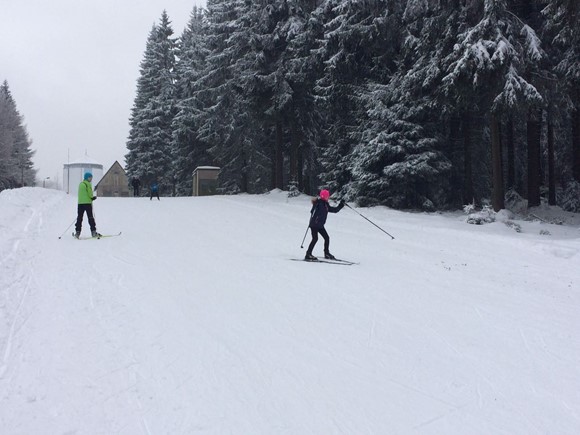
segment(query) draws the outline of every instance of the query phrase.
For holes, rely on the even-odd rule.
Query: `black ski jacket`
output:
[[[327,201],[318,198],[313,202],[313,206],[311,210],[311,217],[309,227],[316,229],[320,229],[324,227],[329,212],[333,213],[337,213],[344,207],[344,203],[341,202],[338,206],[335,207],[330,205]]]

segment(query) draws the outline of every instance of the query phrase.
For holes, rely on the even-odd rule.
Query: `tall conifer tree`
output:
[[[191,176],[196,167],[213,164],[213,160],[208,151],[208,144],[199,138],[198,114],[204,109],[203,102],[198,91],[200,86],[199,82],[205,67],[205,59],[207,55],[204,20],[204,14],[202,8],[194,7],[187,26],[180,39],[177,50],[176,79],[176,114],[172,122],[173,142],[175,171],[177,180],[177,192],[181,195],[191,193]]]
[[[130,131],[127,146],[129,152],[126,156],[127,172],[130,177],[136,176],[140,178],[143,183],[150,183],[156,180],[166,191],[174,189],[176,181],[173,163],[172,134],[171,124],[176,111],[175,92],[175,60],[176,40],[172,37],[173,31],[167,13],[163,11],[159,24],[153,26],[148,38],[144,57],[141,63],[140,76],[137,83],[137,92],[130,121]]]
[[[564,135],[570,139],[572,177],[575,181],[580,183],[580,3],[576,0],[542,0],[546,6],[543,12],[547,34],[551,39],[547,42],[552,49],[554,69],[560,80],[560,85],[563,91],[563,101],[566,112],[564,117],[571,133]]]
[[[390,57],[384,64],[391,73],[368,84],[362,95],[361,100],[366,110],[366,116],[361,125],[359,142],[352,153],[353,180],[348,187],[352,197],[357,195],[364,204],[381,203],[396,207],[413,207],[430,209],[443,206],[450,201],[448,180],[451,164],[441,150],[442,144],[438,128],[441,114],[436,99],[436,92],[440,84],[442,73],[440,67],[448,42],[444,30],[450,21],[448,12],[439,4],[420,2],[408,2],[405,9],[385,9],[386,14],[383,21],[399,31],[390,31]]]
[[[479,110],[479,116],[486,119],[492,133],[489,140],[492,158],[496,160],[491,171],[494,186],[493,201],[495,209],[503,208],[502,154],[499,141],[501,135],[493,133],[498,131],[501,117],[524,105],[535,106],[542,104],[543,97],[531,80],[530,75],[532,66],[538,63],[543,57],[538,38],[534,31],[508,9],[506,0],[485,0],[475,16],[476,21],[460,34],[452,52],[446,60],[447,75],[443,78],[443,88],[447,95],[455,98],[458,103],[464,102]],[[533,189],[528,188],[530,194],[539,194],[539,184],[535,183]],[[533,171],[528,173],[539,178],[539,174]],[[486,144],[481,140],[481,147]],[[528,181],[532,181],[529,174]]]
[[[34,184],[36,172],[33,166],[32,158],[34,153],[31,148],[31,141],[16,104],[9,88],[8,82],[4,81],[0,88],[0,190],[22,186],[30,186]]]
[[[206,35],[208,54],[206,61],[206,67],[199,82],[198,97],[203,100],[205,109],[198,118],[200,139],[211,145],[209,151],[221,168],[220,181],[222,187],[227,193],[244,192],[263,192],[269,188],[269,177],[270,159],[260,137],[263,133],[253,111],[251,96],[254,83],[253,64],[257,60],[254,47],[257,21],[252,15],[253,11],[251,2],[240,0],[210,0],[207,4],[207,26]]]

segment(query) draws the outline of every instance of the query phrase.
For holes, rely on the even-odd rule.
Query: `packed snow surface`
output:
[[[465,215],[398,212],[383,207],[354,209],[396,237],[392,240],[348,207],[330,216],[327,223],[333,255],[360,263],[350,266],[288,261],[306,254],[300,247],[309,218],[310,198],[274,191],[268,194],[187,198],[99,198],[95,203],[96,226],[102,234],[122,232],[121,237],[78,241],[71,236],[77,201],[61,192],[34,187],[0,192],[0,432],[4,434],[388,434],[575,435],[580,433],[580,237],[578,222],[560,225],[520,221],[521,233],[501,222],[478,226],[465,223]],[[322,255],[322,239],[313,253]],[[82,235],[90,233],[85,219]]]

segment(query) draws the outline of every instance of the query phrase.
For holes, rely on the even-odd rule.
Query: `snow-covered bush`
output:
[[[496,218],[496,214],[490,206],[486,204],[482,210],[475,212],[471,212],[468,216],[466,222],[470,224],[481,225],[489,223],[495,222]]]
[[[514,212],[513,214],[510,210],[502,209],[496,213],[496,219],[497,221],[506,223],[514,219],[515,217]]]
[[[495,220],[498,222],[502,222],[508,227],[514,230],[519,233],[522,232],[521,226],[513,220],[515,217],[514,213],[506,209],[502,209],[495,214]]]
[[[293,180],[289,182],[288,191],[288,198],[298,197],[301,193],[298,188],[298,182],[294,180]]]
[[[561,204],[561,208],[566,211],[575,212],[580,212],[580,183],[575,181],[569,183],[564,191],[560,200]]]
[[[505,197],[505,208],[509,210],[515,214],[525,214],[527,210],[527,200],[520,196],[515,190],[511,189],[506,192]]]
[[[506,226],[515,230],[516,232],[521,233],[522,231],[522,229],[520,225],[515,222],[511,220],[509,220],[504,222]]]
[[[467,204],[463,206],[463,209],[465,213],[469,215],[470,214],[475,212],[476,211],[476,207],[475,204],[471,203],[473,204]]]
[[[432,201],[427,198],[426,197],[422,203],[421,208],[424,211],[431,212],[435,211],[435,207]]]

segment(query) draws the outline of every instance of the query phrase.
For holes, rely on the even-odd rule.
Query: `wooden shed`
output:
[[[129,197],[129,182],[125,170],[116,160],[115,162],[96,185],[94,189],[98,191],[98,195],[104,197]]]
[[[193,173],[193,183],[192,196],[199,196],[214,195],[217,193],[218,181],[218,176],[220,169],[219,167],[209,166],[200,166],[195,169]]]

